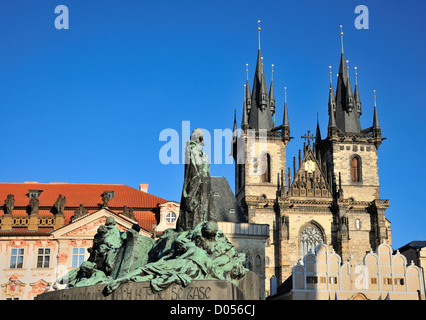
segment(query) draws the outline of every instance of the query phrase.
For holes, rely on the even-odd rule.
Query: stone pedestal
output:
[[[193,280],[186,288],[179,285],[171,285],[166,289],[160,292],[155,293],[151,290],[149,281],[145,282],[131,282],[122,285],[112,294],[105,297],[102,292],[106,285],[99,285],[58,290],[44,293],[36,297],[36,300],[244,300],[245,298],[242,290],[230,282],[223,280]],[[253,291],[258,293],[258,287]]]

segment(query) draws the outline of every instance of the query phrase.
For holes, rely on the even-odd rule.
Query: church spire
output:
[[[354,67],[355,71],[355,89],[354,93],[355,107],[358,113],[358,115],[359,117],[362,113],[361,107],[361,103],[359,94],[357,78],[357,68],[356,66]]]
[[[251,109],[251,97],[249,81],[248,74],[248,64],[246,64],[246,81],[245,96],[245,100],[247,112],[247,117],[250,113]]]
[[[342,48],[340,62],[338,79],[336,91],[336,107],[335,116],[336,126],[343,132],[360,132],[361,128],[359,120],[359,115],[357,110],[355,110],[355,101],[351,85],[348,69],[347,62],[348,62],[345,58],[343,48],[343,32],[341,27],[340,35]]]
[[[236,118],[236,109],[234,109],[234,118],[233,129],[233,133],[231,145],[231,155],[233,156],[234,160],[236,160],[237,152],[237,146],[238,134]]]
[[[335,119],[336,104],[333,87],[332,82],[332,75],[331,66],[329,66],[330,82],[329,91],[328,112],[329,116],[328,131],[328,135],[331,136],[337,129]]]
[[[287,94],[286,87],[284,87],[285,91],[284,113],[283,114],[282,134],[282,139],[284,142],[286,146],[288,142],[289,142],[291,138],[290,135],[290,128],[288,115],[287,104]]]
[[[377,113],[376,98],[376,90],[374,90],[374,107],[373,124],[373,130],[380,130],[379,122]]]
[[[276,114],[275,113],[275,101],[274,96],[273,79],[273,75],[274,69],[273,71],[274,64],[272,64],[271,79],[270,87],[269,91],[269,95],[270,107],[272,115]]]
[[[265,129],[269,131],[273,128],[272,113],[267,85],[265,76],[263,63],[263,59],[260,48],[260,20],[258,21],[259,25],[258,29],[259,45],[258,50],[257,61],[254,79],[253,84],[253,88],[251,96],[251,108],[249,113],[249,127],[256,130]]]
[[[381,131],[378,118],[376,102],[376,90],[374,90],[374,105],[373,124],[373,134],[374,140],[373,140],[377,150],[381,143],[385,138],[382,138]]]
[[[243,113],[241,127],[244,131],[245,130],[248,128],[247,113],[247,91],[248,89],[246,85],[244,85],[245,89],[244,90],[244,98],[243,109]]]
[[[317,144],[322,140],[321,137],[319,122],[318,113],[317,114],[317,121],[316,132],[315,143]]]

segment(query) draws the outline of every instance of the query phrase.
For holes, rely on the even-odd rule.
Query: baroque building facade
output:
[[[235,117],[232,147],[235,164],[235,196],[249,223],[269,224],[270,235],[266,249],[266,279],[276,278],[279,284],[284,282],[291,274],[293,267],[319,244],[324,243],[331,247],[345,262],[349,257],[360,262],[368,251],[375,250],[384,240],[391,244],[390,222],[385,218],[385,211],[389,205],[388,200],[381,199],[378,168],[378,149],[383,140],[375,101],[371,127],[362,129],[360,123],[362,111],[357,81],[353,91],[343,50],[343,31],[341,35],[342,46],[337,86],[334,92],[330,70],[329,102],[323,106],[328,109],[329,119],[326,138],[322,138],[318,122],[315,135],[309,132],[302,137],[306,141],[291,165],[287,163],[286,147],[291,140],[286,92],[281,125],[274,125],[275,109],[274,86],[272,78],[268,91],[260,46],[260,30],[259,26],[259,45],[255,72],[251,91],[247,70],[241,126],[239,131]]]
[[[0,197],[4,202],[0,216],[0,300],[31,300],[51,287],[58,278],[81,265],[89,256],[88,249],[92,247],[94,237],[99,227],[112,217],[119,232],[125,232],[135,224],[140,225],[140,235],[156,239],[166,230],[170,228],[174,229],[179,215],[179,203],[158,197],[147,192],[147,185],[141,185],[139,190],[125,185],[107,184],[28,183],[0,183]],[[269,234],[268,225],[250,224],[240,212],[226,178],[212,177],[215,204],[218,212],[218,226],[233,244],[236,250],[247,254],[246,266],[260,277],[259,298],[265,299],[265,247]]]

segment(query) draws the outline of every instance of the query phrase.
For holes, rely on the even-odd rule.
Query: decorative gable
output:
[[[316,198],[331,198],[332,196],[331,188],[327,180],[325,175],[321,169],[315,156],[309,144],[305,149],[303,161],[300,162],[299,168],[289,189],[289,196]]]

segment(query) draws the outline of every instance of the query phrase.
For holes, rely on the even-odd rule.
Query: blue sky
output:
[[[1,141],[0,180],[4,182],[20,182],[119,183],[138,188],[140,183],[149,183],[149,193],[179,202],[183,180],[183,165],[163,165],[159,160],[159,152],[165,142],[159,140],[160,131],[169,128],[181,131],[182,121],[190,121],[192,130],[199,126],[208,130],[231,128],[235,109],[240,123],[245,72],[245,63],[249,63],[249,79],[252,84],[257,52],[257,20],[261,19],[261,44],[267,76],[273,63],[277,123],[282,119],[285,85],[288,93],[288,109],[293,139],[287,147],[287,161],[289,165],[303,143],[300,137],[309,130],[314,131],[318,112],[323,136],[326,136],[329,75],[327,66],[332,65],[334,85],[340,56],[339,24],[343,24],[345,56],[349,63],[354,84],[353,66],[358,66],[358,81],[363,111],[360,122],[363,128],[371,126],[373,117],[373,90],[377,90],[377,104],[382,134],[386,139],[379,149],[379,165],[381,198],[391,200],[386,214],[392,225],[393,247],[397,248],[413,240],[426,240],[425,226],[426,216],[421,200],[424,195],[426,176],[424,168],[425,146],[423,135],[425,112],[425,2],[421,1],[226,1],[113,1],[49,0],[39,1],[22,0],[0,2],[0,71]],[[369,30],[359,30],[354,27],[355,7],[362,4],[369,8]],[[57,30],[54,25],[56,5],[66,5],[69,10],[69,30]],[[234,181],[234,165],[214,164],[211,168],[212,175],[225,176],[233,189]]]

